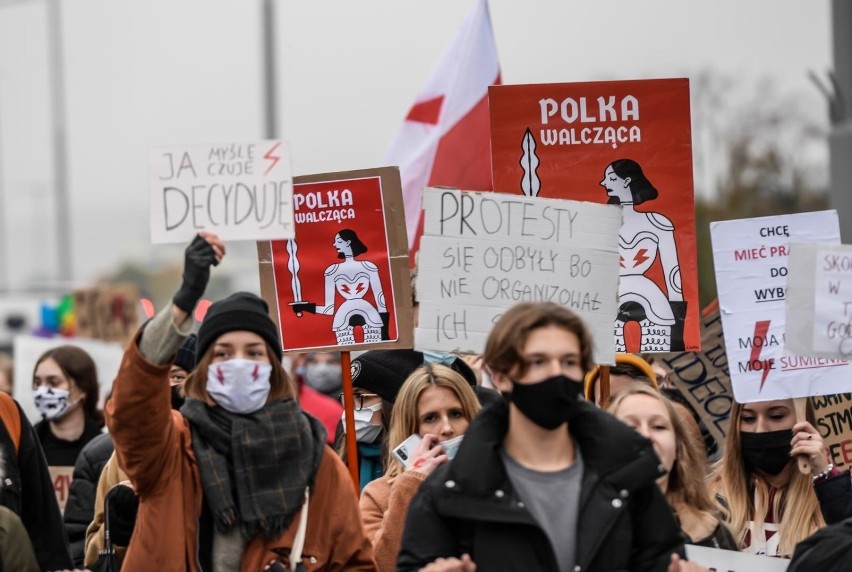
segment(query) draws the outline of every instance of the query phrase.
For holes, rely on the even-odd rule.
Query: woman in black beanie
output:
[[[181,341],[192,328],[191,313],[206,288],[211,266],[219,263],[225,252],[224,244],[212,233],[200,233],[186,250],[183,282],[170,307],[154,317],[126,351],[106,413],[118,455],[141,500],[132,541],[125,557],[126,569],[189,570],[260,570],[277,559],[293,570],[305,559],[313,570],[374,570],[372,549],[361,527],[356,496],[343,463],[325,444],[325,430],[319,422],[304,414],[298,406],[294,384],[281,365],[281,345],[277,327],[269,316],[267,304],[254,294],[239,292],[212,305],[198,331],[196,368],[183,385],[186,401],[179,413],[169,411],[169,366]]]

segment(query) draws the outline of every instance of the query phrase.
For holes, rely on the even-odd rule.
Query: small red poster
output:
[[[617,351],[642,352],[696,351],[701,347],[695,233],[689,86],[688,79],[651,80],[492,86],[489,90],[492,142],[492,170],[494,191],[622,205],[623,221],[619,237],[620,263],[619,310],[613,324]]]
[[[413,333],[408,255],[399,174],[395,167],[294,178],[293,196],[295,227],[295,239],[258,243],[262,293],[277,318],[284,350],[333,349],[346,350],[411,347]]]

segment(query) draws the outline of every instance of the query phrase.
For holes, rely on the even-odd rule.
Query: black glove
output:
[[[671,329],[671,342],[670,351],[674,352],[679,351],[685,351],[684,333],[684,329],[687,310],[687,301],[670,301],[670,305],[674,316],[675,322]]]
[[[211,245],[199,235],[197,235],[186,249],[185,254],[184,269],[181,287],[173,298],[173,303],[179,308],[188,314],[192,312],[204,293],[210,277],[210,267],[217,264],[215,251]]]
[[[107,505],[105,510],[109,511],[109,532],[112,543],[121,546],[128,546],[134,529],[139,503],[139,498],[131,488],[124,485],[116,485],[107,494],[105,500]]]
[[[389,340],[389,312],[380,312],[379,314],[382,320],[381,337],[382,340]]]
[[[316,304],[308,302],[296,302],[290,304],[291,308],[293,309],[294,313],[300,314],[303,312],[308,312],[316,315]]]

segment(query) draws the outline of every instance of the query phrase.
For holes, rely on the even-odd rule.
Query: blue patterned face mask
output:
[[[237,414],[245,414],[252,413],[262,408],[266,403],[271,389],[270,380],[272,368],[271,364],[245,359],[232,359],[222,362],[211,364],[208,369],[206,388],[211,397],[222,407],[227,411]]]

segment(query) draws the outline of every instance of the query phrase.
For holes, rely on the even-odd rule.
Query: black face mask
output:
[[[779,474],[792,459],[790,455],[791,449],[791,441],[793,436],[792,429],[756,433],[752,432],[741,432],[741,445],[743,458],[746,468],[752,471],[757,470],[773,476]]]
[[[569,420],[573,413],[584,385],[563,375],[557,375],[540,382],[531,384],[522,384],[512,380],[513,388],[510,398],[523,415],[542,428],[552,430]]]
[[[185,401],[185,397],[180,394],[181,385],[175,385],[171,387],[171,406],[173,410],[179,411],[183,405]]]

